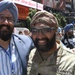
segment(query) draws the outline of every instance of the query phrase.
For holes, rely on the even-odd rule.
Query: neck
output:
[[[11,40],[4,41],[0,39],[0,46],[1,46],[6,50],[8,48],[10,41]]]

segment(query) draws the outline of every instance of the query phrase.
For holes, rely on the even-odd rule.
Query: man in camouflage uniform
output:
[[[57,41],[56,38],[56,33],[58,26],[58,22],[55,16],[52,14],[46,11],[38,11],[33,17],[30,25],[31,25],[32,38],[36,47],[37,48],[33,48],[35,49],[31,50],[29,57],[28,66],[27,71],[28,69],[28,75],[75,75],[75,54],[71,51],[73,50],[70,50],[63,45],[61,41]]]

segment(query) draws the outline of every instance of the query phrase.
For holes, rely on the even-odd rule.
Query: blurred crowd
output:
[[[75,48],[75,36],[74,38],[75,34],[75,28],[74,27],[75,25],[72,23],[68,24],[63,28],[59,27],[58,26],[57,35],[57,39],[62,41],[63,44],[67,47],[71,49]]]

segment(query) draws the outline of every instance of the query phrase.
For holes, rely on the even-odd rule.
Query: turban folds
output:
[[[12,15],[15,21],[15,24],[17,22],[18,18],[18,10],[16,6],[13,2],[4,0],[0,2],[0,12],[2,12],[4,10],[8,9]]]
[[[67,24],[64,28],[65,33],[69,31],[68,30],[72,29],[74,26],[72,23],[71,24]]]
[[[37,24],[37,23],[41,23],[51,26],[49,27],[54,27],[58,28],[58,22],[55,16],[51,13],[44,10],[36,12],[31,21],[30,25],[33,26]]]

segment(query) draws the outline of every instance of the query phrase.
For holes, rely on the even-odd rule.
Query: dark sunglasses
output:
[[[46,33],[51,32],[51,31],[56,29],[56,27],[48,27],[46,28],[32,28],[31,31],[33,34],[36,34],[40,32]]]

